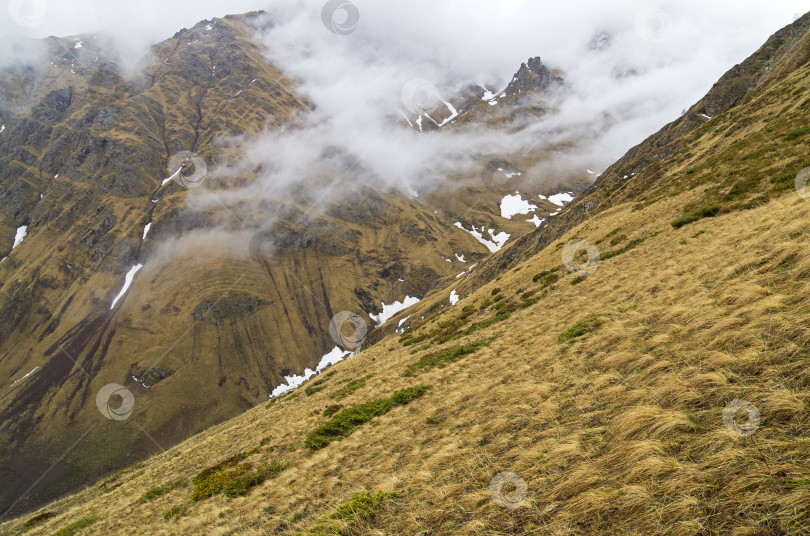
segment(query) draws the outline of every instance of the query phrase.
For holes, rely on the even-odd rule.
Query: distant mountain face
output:
[[[4,69],[0,75],[0,349],[0,466],[6,478],[0,497],[0,511],[18,512],[175,443],[260,402],[287,379],[316,366],[325,355],[340,356],[378,338],[373,329],[409,298],[411,303],[444,280],[458,277],[505,243],[528,232],[563,203],[547,200],[548,190],[527,191],[526,169],[540,157],[481,161],[481,176],[452,178],[419,196],[376,188],[372,177],[326,206],[317,203],[321,192],[335,187],[335,178],[312,177],[295,188],[235,201],[227,193],[254,182],[261,169],[236,177],[217,176],[217,166],[239,156],[237,149],[220,145],[218,137],[254,136],[266,129],[291,127],[314,106],[281,71],[267,61],[254,35],[264,16],[257,13],[202,22],[153,47],[152,58],[137,65],[121,65],[99,38],[47,39],[48,56],[40,63]],[[522,66],[508,87],[496,94],[480,88],[459,97],[458,110],[420,115],[423,135],[432,128],[496,129],[551,112],[550,98],[563,87],[562,78],[535,58]],[[121,386],[112,406],[134,402],[124,421],[106,417],[97,396],[110,384]],[[364,333],[355,341],[334,323],[347,311]],[[346,154],[344,170],[349,179],[363,176],[362,166]],[[221,199],[217,209],[198,209],[198,199]],[[45,473],[31,494],[23,493]]]

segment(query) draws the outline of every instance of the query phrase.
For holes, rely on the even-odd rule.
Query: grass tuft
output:
[[[312,450],[318,450],[325,447],[331,442],[348,436],[361,426],[376,417],[383,415],[398,405],[404,405],[421,396],[428,390],[430,386],[420,385],[395,392],[392,396],[367,402],[342,410],[328,421],[308,434],[305,440],[305,445]]]
[[[415,363],[407,366],[403,376],[413,376],[418,372],[423,370],[437,367],[442,368],[448,364],[457,361],[467,355],[473,354],[481,348],[489,345],[492,339],[481,339],[459,346],[454,346],[445,348],[441,350],[422,357]]]
[[[720,211],[721,207],[718,205],[710,205],[712,206],[703,207],[697,210],[687,213],[671,222],[671,225],[676,229],[703,218],[716,216]]]
[[[557,338],[557,342],[561,344],[583,336],[592,332],[593,332],[606,322],[601,315],[595,314],[590,314],[579,321],[561,333]]]
[[[389,501],[396,496],[392,494],[380,492],[373,494],[367,491],[353,496],[350,501],[337,507],[333,512],[322,517],[308,531],[298,534],[302,536],[342,536],[361,533],[359,525],[368,523],[377,515],[384,502]]]
[[[92,525],[101,520],[101,517],[97,516],[89,516],[64,527],[51,535],[54,536],[73,536],[83,529]]]
[[[138,503],[145,503],[165,495],[176,489],[183,488],[188,486],[188,481],[184,479],[180,479],[148,490],[144,495],[139,498]]]

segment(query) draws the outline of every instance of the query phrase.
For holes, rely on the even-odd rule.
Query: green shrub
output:
[[[92,525],[102,519],[98,516],[90,516],[66,526],[51,535],[54,536],[73,536],[83,529]]]
[[[577,322],[573,325],[561,333],[558,337],[557,342],[561,344],[575,339],[592,332],[599,328],[605,321],[600,314],[590,314]]]
[[[489,319],[477,322],[469,326],[462,335],[468,335],[485,328],[489,326],[507,319],[511,316],[511,312],[506,310],[499,310],[494,316]]]
[[[600,255],[600,260],[606,260],[612,258],[630,250],[636,247],[644,241],[644,239],[634,239],[627,244],[623,247],[617,250],[610,251]]]
[[[21,534],[28,531],[37,526],[44,523],[48,520],[58,515],[56,512],[50,512],[48,511],[34,516],[26,521],[22,526],[20,533]]]
[[[139,463],[130,467],[123,469],[104,479],[98,482],[97,486],[104,492],[109,492],[119,487],[123,484],[122,477],[127,474],[145,466],[145,463]]]
[[[138,500],[138,503],[145,503],[165,495],[174,490],[188,486],[188,481],[184,479],[180,479],[149,490]]]
[[[705,217],[715,217],[720,211],[721,207],[717,205],[711,205],[688,213],[672,221],[671,224],[676,229]]]
[[[553,284],[559,280],[559,275],[555,272],[558,272],[559,268],[555,268],[551,270],[544,271],[533,276],[533,282],[540,282],[541,284],[540,289],[543,289]]]
[[[351,381],[344,387],[334,394],[332,397],[335,401],[339,401],[348,396],[352,394],[359,389],[365,386],[368,379],[372,378],[372,375],[367,375],[367,376],[357,379]]]
[[[337,507],[333,512],[322,517],[309,529],[300,536],[344,536],[355,533],[353,529],[360,523],[367,523],[377,516],[383,503],[394,499],[395,495],[382,492],[373,493],[369,492],[365,492],[354,495],[350,501]]]
[[[757,208],[766,204],[769,202],[769,195],[763,195],[753,198],[745,203],[741,207],[742,209],[747,210]]]
[[[385,414],[397,405],[404,405],[424,394],[430,388],[424,385],[420,385],[398,391],[389,397],[364,403],[342,410],[328,421],[308,434],[305,440],[305,445],[312,450],[317,450],[325,447],[331,442],[347,436],[354,432],[357,428],[378,416]]]
[[[746,195],[758,185],[759,181],[752,179],[747,179],[736,182],[729,191],[723,198],[726,201],[731,201]]]
[[[224,495],[230,498],[246,495],[251,489],[261,484],[265,481],[276,477],[288,467],[288,464],[274,461],[269,464],[260,466],[254,471],[240,475],[226,483],[223,490]]]
[[[433,353],[423,356],[415,363],[407,366],[404,375],[407,376],[413,376],[419,371],[436,367],[443,368],[448,364],[459,360],[465,356],[475,353],[481,348],[489,345],[492,339],[481,339],[459,346],[448,347]]]
[[[326,386],[320,385],[321,386],[312,385],[308,386],[305,390],[305,394],[308,398],[309,397],[326,388],[324,387]]]
[[[193,503],[203,499],[210,497],[222,491],[225,486],[232,480],[237,478],[248,472],[252,467],[250,463],[241,464],[247,457],[259,451],[258,448],[245,452],[236,454],[217,464],[204,470],[194,477],[192,482],[195,486],[190,499]]]
[[[182,506],[175,506],[168,510],[163,513],[164,520],[168,521],[172,519],[176,521],[185,515],[185,508]]]
[[[804,136],[810,133],[810,127],[803,127],[805,128],[798,129],[791,132],[785,136],[785,141],[792,141]]]

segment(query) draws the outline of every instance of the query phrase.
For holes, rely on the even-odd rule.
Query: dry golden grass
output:
[[[665,225],[693,193],[686,193],[635,211],[625,205],[566,235],[595,242],[620,222],[638,238],[665,230],[629,252],[602,262],[595,273],[576,286],[568,285],[574,276],[566,272],[549,295],[507,319],[447,346],[496,335],[491,345],[442,368],[426,369],[412,378],[401,377],[405,367],[436,348],[412,354],[391,337],[334,367],[325,389],[308,397],[298,391],[213,428],[148,461],[144,467],[124,476],[125,483],[107,494],[94,487],[43,508],[59,514],[27,534],[48,535],[71,522],[96,514],[103,518],[81,534],[246,534],[297,534],[363,490],[396,494],[375,517],[346,529],[347,534],[796,534],[810,533],[810,459],[808,409],[810,378],[806,329],[810,294],[809,205],[791,192],[757,209],[720,216],[702,225],[706,232],[693,240],[695,224],[674,231]],[[150,488],[193,475],[232,454],[255,447],[266,441],[255,460],[289,462],[289,469],[239,499],[220,496],[190,504],[190,489],[178,489],[143,505],[136,502]],[[302,445],[306,434],[327,419],[321,413],[343,381],[373,373],[365,386],[339,402],[347,406],[380,397],[417,383],[434,386],[423,397],[395,409],[314,454]],[[439,314],[442,321],[457,317],[464,305],[483,303],[496,285],[506,297],[532,289],[531,275],[561,265],[560,251],[550,248]],[[761,413],[761,425],[752,437],[737,436],[723,425],[722,409],[737,397],[752,402]],[[525,501],[515,510],[499,506],[489,493],[490,480],[502,470],[518,474],[529,486]],[[590,313],[602,313],[605,324],[567,344],[556,343],[558,334]],[[182,504],[187,513],[177,521],[164,521],[162,512]],[[16,534],[25,518],[0,525],[1,534]],[[422,310],[447,297],[444,290],[420,304]]]

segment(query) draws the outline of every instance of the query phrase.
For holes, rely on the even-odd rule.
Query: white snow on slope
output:
[[[569,192],[570,193],[561,193],[553,195],[548,197],[548,201],[558,206],[562,206],[569,202],[573,200],[574,198],[573,194]]]
[[[351,352],[345,351],[336,346],[333,350],[323,356],[315,370],[309,368],[305,369],[303,375],[299,375],[283,376],[287,384],[282,384],[278,386],[270,393],[269,398],[274,398],[292,390],[301,385],[315,375],[318,374],[327,368],[345,359],[346,357],[351,355]]]
[[[396,301],[391,304],[382,303],[382,312],[376,315],[370,314],[368,315],[379,326],[399,312],[419,302],[419,298],[406,296],[402,302]]]
[[[521,214],[527,214],[537,208],[537,206],[532,204],[527,200],[522,199],[521,194],[517,193],[504,196],[500,204],[501,214],[502,218],[511,219],[514,215]]]
[[[27,226],[22,226],[17,228],[15,237],[12,249],[16,248],[22,242],[25,237],[27,233]]]
[[[526,220],[535,224],[535,227],[539,227],[544,220],[544,219],[539,218],[536,214],[531,219]]]
[[[459,113],[454,107],[452,104],[446,101],[442,100],[442,101],[450,111],[451,112],[451,116],[450,116],[443,121],[439,126],[443,126],[454,119],[459,115]]]
[[[151,227],[152,223],[153,222],[149,222],[145,227],[143,232],[143,236],[142,239],[145,239]]]
[[[0,125],[0,133],[1,133],[6,129],[5,125],[4,123],[1,127]]]
[[[161,186],[162,187],[163,186],[175,178],[182,170],[182,165],[176,172],[167,178],[162,181]]]
[[[130,286],[133,280],[135,275],[143,266],[143,264],[137,264],[127,273],[125,277],[125,281],[123,287],[119,293],[114,299],[111,305],[110,309],[112,310],[117,302],[126,292]]]
[[[30,376],[37,370],[40,368],[37,365],[36,367],[26,374],[20,378],[12,382],[9,386],[9,388],[13,387],[15,385],[19,382],[24,380]]]
[[[453,306],[457,304],[460,298],[455,289],[454,288],[451,292],[449,299],[451,306]]]
[[[80,41],[74,45],[75,50],[76,49],[82,48],[82,42]]]
[[[469,233],[485,246],[493,253],[499,251],[510,237],[510,233],[502,232],[495,234],[494,229],[489,229],[488,232],[492,238],[492,240],[485,239],[482,234],[484,227],[483,225],[480,232],[473,226],[472,230],[466,230],[460,222],[457,222],[453,225]]]
[[[466,263],[466,261],[464,255],[454,254],[456,258],[459,262]]]

